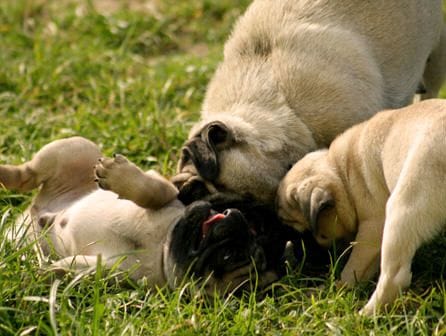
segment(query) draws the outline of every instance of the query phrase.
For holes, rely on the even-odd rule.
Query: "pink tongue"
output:
[[[219,213],[210,217],[205,221],[202,224],[202,237],[204,238],[207,234],[208,233],[211,226],[222,219],[224,219],[226,215]]]

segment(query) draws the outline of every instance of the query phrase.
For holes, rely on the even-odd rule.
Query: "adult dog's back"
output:
[[[236,26],[225,47],[224,58],[209,85],[203,106],[202,119],[192,130],[179,167],[184,179],[197,174],[222,189],[227,189],[242,193],[248,192],[263,200],[272,201],[278,184],[288,167],[309,151],[328,145],[334,137],[352,125],[368,118],[379,110],[407,105],[420,85],[426,89],[425,97],[437,96],[446,68],[445,41],[440,0],[379,0],[375,1],[349,0],[258,0],[253,2]],[[197,145],[197,141],[203,141],[204,145]]]

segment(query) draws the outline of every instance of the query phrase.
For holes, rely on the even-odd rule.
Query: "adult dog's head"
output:
[[[243,195],[248,195],[265,203],[272,204],[274,199],[277,187],[281,179],[298,158],[289,153],[304,153],[315,144],[307,144],[305,139],[313,139],[302,129],[303,141],[292,141],[303,146],[297,150],[290,147],[290,135],[284,134],[277,134],[274,130],[273,124],[279,122],[275,120],[270,121],[252,120],[246,120],[237,116],[223,115],[212,121],[208,121],[197,124],[191,132],[189,139],[183,147],[178,168],[178,175],[172,180],[180,190],[197,179],[205,182],[207,192],[228,191]]]

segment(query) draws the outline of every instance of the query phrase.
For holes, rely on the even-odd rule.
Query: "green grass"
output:
[[[173,174],[181,145],[191,125],[198,117],[199,109],[207,83],[221,56],[222,46],[235,19],[247,5],[248,1],[216,0],[178,1],[174,0],[132,1],[17,0],[0,2],[0,163],[20,163],[27,159],[43,145],[55,139],[78,134],[89,138],[102,146],[104,153],[121,152],[143,167],[156,169],[167,175]],[[5,230],[13,225],[15,216],[29,204],[31,196],[0,190],[0,335],[209,335],[294,335],[298,334],[373,335],[446,335],[446,286],[443,276],[446,263],[444,256],[446,236],[419,252],[414,264],[414,282],[409,292],[397,301],[392,310],[373,319],[360,317],[357,313],[373,290],[374,283],[364,284],[352,290],[338,290],[334,287],[333,272],[325,278],[312,279],[298,272],[292,272],[266,296],[260,297],[254,293],[246,297],[208,300],[194,293],[189,284],[174,292],[163,289],[148,291],[140,287],[126,288],[118,286],[106,272],[74,278],[53,279],[40,270],[32,246],[5,240]],[[144,8],[145,3],[153,4],[152,9]]]

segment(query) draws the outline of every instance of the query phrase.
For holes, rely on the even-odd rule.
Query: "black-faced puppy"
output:
[[[188,220],[181,220],[173,229],[170,243],[172,258],[179,265],[191,265],[189,272],[201,278],[208,278],[212,273],[213,277],[205,284],[205,290],[210,293],[215,290],[218,292],[231,291],[236,288],[245,289],[256,286],[262,288],[274,281],[283,273],[285,264],[283,258],[286,242],[297,235],[285,228],[279,221],[273,210],[253,200],[248,200],[233,194],[217,193],[204,198],[204,200],[192,202],[187,208],[184,216]],[[180,270],[181,275],[187,270]]]
[[[380,268],[379,280],[375,291],[362,311],[365,315],[374,313],[379,306],[394,301],[400,290],[409,286],[411,279],[411,261],[419,246],[432,238],[443,229],[446,222],[446,100],[428,100],[399,110],[390,110],[379,113],[368,121],[353,127],[337,138],[327,150],[321,150],[308,154],[294,165],[282,181],[278,190],[277,203],[279,216],[284,222],[300,231],[311,230],[319,244],[328,245],[337,240],[353,242],[351,254],[341,274],[341,282],[350,285],[362,280],[370,279]]]
[[[186,274],[207,280],[205,290],[211,294],[222,294],[246,283],[257,275],[259,287],[277,279],[275,268],[285,243],[280,242],[271,235],[267,245],[264,238],[270,227],[277,227],[277,218],[255,222],[234,207],[244,202],[236,203],[225,195],[217,194],[208,200],[194,203],[187,207],[177,199],[178,190],[172,184],[154,171],[145,172],[119,154],[114,159],[103,158],[98,147],[89,140],[79,137],[55,141],[43,147],[30,161],[18,166],[0,165],[0,182],[5,188],[26,191],[41,187],[31,205],[16,224],[29,226],[30,239],[37,239],[42,253],[47,256],[54,252],[59,258],[50,267],[57,271],[72,270],[76,271],[95,267],[100,260],[105,267],[111,267],[117,263],[133,280],[146,279],[148,286],[161,286],[167,283],[172,287],[178,286]],[[257,206],[258,216],[268,216],[269,212]],[[275,243],[274,249],[265,249]]]
[[[179,186],[200,178],[206,181],[209,190],[228,190],[241,194],[249,193],[257,199],[272,204],[280,181],[291,165],[311,151],[328,146],[335,137],[350,126],[367,119],[382,109],[401,107],[411,102],[419,84],[423,82],[425,91],[423,98],[436,97],[446,70],[446,39],[443,28],[441,0],[391,0],[387,1],[311,0],[255,0],[239,20],[225,46],[224,59],[216,71],[207,89],[200,120],[192,129],[183,150],[175,183]]]
[[[211,206],[216,218],[226,215],[229,223],[225,224],[218,222],[215,226],[212,219],[205,222],[195,219],[176,226],[172,236],[176,238],[177,242],[172,241],[171,246],[179,245],[171,250],[179,252],[177,258],[183,260],[192,260],[200,250],[207,250],[191,268],[194,274],[204,277],[212,270],[215,277],[212,282],[206,283],[206,289],[220,288],[229,282],[225,279],[231,276],[242,280],[247,277],[239,275],[250,270],[246,258],[255,259],[256,271],[264,271],[263,276],[258,278],[250,277],[250,281],[245,281],[241,289],[256,285],[261,288],[272,279],[285,275],[288,267],[292,268],[298,265],[304,273],[313,275],[325,273],[330,262],[330,249],[319,246],[313,236],[307,232],[302,234],[280,222],[274,208],[247,196],[242,196],[232,193],[209,193],[204,181],[196,180],[181,189],[178,198],[191,209],[200,207],[206,212]],[[203,232],[202,239],[195,240],[187,239],[191,232]],[[253,239],[258,244],[248,254],[245,245]],[[245,267],[235,267],[234,258],[242,259]],[[210,223],[218,229],[210,234],[206,234],[209,230]],[[208,244],[216,242],[215,248],[208,248]],[[182,262],[178,264],[187,265],[191,262]],[[237,285],[237,281],[232,280],[233,286]],[[223,239],[227,244],[222,244]],[[208,202],[207,206],[203,201]]]

